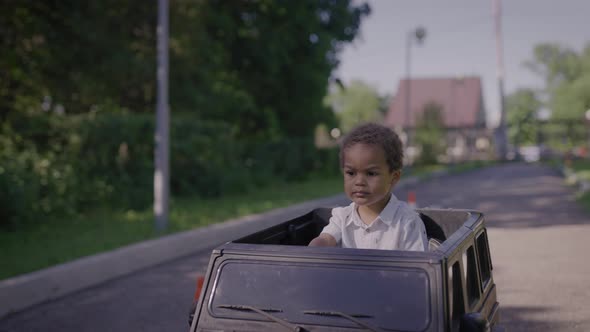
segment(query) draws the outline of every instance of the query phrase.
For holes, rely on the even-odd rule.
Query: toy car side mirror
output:
[[[472,313],[468,313],[464,314],[461,318],[460,325],[460,332],[490,332],[490,325],[486,318],[480,313],[476,312]]]

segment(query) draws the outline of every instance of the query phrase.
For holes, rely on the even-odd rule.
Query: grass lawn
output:
[[[575,172],[577,177],[582,180],[586,180],[590,181],[590,160],[574,160],[571,165],[572,170]]]
[[[578,197],[578,201],[584,208],[589,214],[590,212],[590,192],[586,192]]]
[[[573,160],[570,166],[579,182],[581,180],[584,181],[590,181],[590,160]],[[583,193],[578,196],[577,200],[584,208],[584,209],[590,213],[590,191],[586,191],[588,192]]]

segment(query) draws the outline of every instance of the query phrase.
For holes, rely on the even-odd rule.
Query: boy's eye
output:
[[[379,174],[376,172],[371,171],[367,172],[367,175],[373,177],[371,176],[376,176]]]
[[[354,174],[354,172],[349,170],[345,171],[345,174],[349,176],[353,176]]]

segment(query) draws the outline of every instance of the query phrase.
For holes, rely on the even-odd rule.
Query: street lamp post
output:
[[[495,131],[495,138],[498,157],[502,160],[506,160],[507,158],[508,142],[506,130],[506,116],[504,86],[504,73],[503,50],[503,46],[501,30],[501,0],[493,0],[493,11],[495,27],[496,50],[497,62],[498,80],[500,117],[500,122]]]
[[[158,7],[157,46],[157,92],[155,148],[154,197],[154,204],[155,226],[158,231],[162,231],[166,230],[168,222],[169,206],[169,116],[168,93],[168,76],[169,68],[168,51],[169,15],[168,0],[158,0]]]
[[[409,140],[410,136],[409,134],[411,111],[411,47],[413,42],[422,43],[426,35],[426,30],[422,27],[417,27],[417,28],[408,32],[406,36],[406,77],[407,85],[406,83],[405,110],[405,124],[407,135],[407,144],[409,147]]]

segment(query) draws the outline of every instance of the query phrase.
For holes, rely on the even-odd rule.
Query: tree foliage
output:
[[[126,2],[108,0],[97,2],[61,1],[9,1],[4,3],[0,17],[2,28],[2,48],[5,53],[0,60],[0,66],[3,77],[0,92],[1,107],[3,112],[48,110],[56,107],[70,113],[84,113],[108,103],[139,111],[145,111],[148,105],[152,108],[154,98],[155,38],[156,8],[155,2],[130,1]]]
[[[26,219],[33,220],[40,214],[78,212],[98,202],[117,201],[132,207],[149,204],[153,174],[153,116],[156,94],[156,47],[157,1],[131,0],[77,1],[71,0],[20,1],[5,0],[0,14],[0,224]],[[351,0],[263,0],[241,1],[209,0],[170,0],[169,5],[169,76],[171,116],[171,190],[173,194],[219,195],[266,183],[271,179],[298,179],[331,163],[333,151],[316,151],[313,146],[313,133],[318,123],[334,121],[332,112],[322,102],[333,71],[338,65],[341,48],[357,36],[362,19],[371,12],[367,4]]]
[[[506,102],[508,131],[509,139],[515,145],[536,143],[538,128],[537,122],[538,114],[541,104],[537,98],[534,91],[530,89],[519,89],[507,97]]]
[[[52,116],[45,114],[23,116],[19,114],[13,118],[13,127],[2,127],[4,135],[0,135],[0,232],[6,227],[14,227],[24,223],[41,223],[52,217],[84,212],[97,207],[109,207],[131,209],[144,209],[153,201],[153,162],[155,117],[148,114],[135,114],[127,112],[105,113],[64,116]],[[230,125],[224,123],[201,121],[195,122],[190,114],[173,116],[170,123],[170,191],[175,198],[183,196],[209,198],[240,192],[279,181],[301,180],[312,174],[337,174],[337,149],[314,149],[313,137],[288,139],[277,141],[261,141],[239,140]]]
[[[416,136],[416,142],[421,148],[421,153],[418,161],[423,164],[433,164],[437,163],[437,157],[446,149],[445,137],[444,118],[443,120],[442,106],[436,103],[432,102],[426,105],[421,116],[417,121]]]
[[[343,132],[347,132],[359,123],[379,120],[384,116],[381,114],[382,100],[377,91],[374,87],[360,80],[353,80],[348,86],[338,87],[334,87],[333,92],[328,95],[325,100],[326,105],[332,107],[338,119],[340,127]]]
[[[562,46],[557,44],[546,43],[538,45],[534,48],[534,53],[533,60],[526,63],[529,68],[543,77],[546,83],[546,92],[548,95],[548,105],[552,112],[552,119],[563,120],[582,120],[586,111],[590,108],[590,43],[580,52]]]
[[[329,120],[331,113],[322,104],[328,79],[338,64],[338,55],[344,44],[353,40],[359,31],[361,20],[371,11],[368,5],[344,1],[322,0],[288,1],[267,0],[251,1],[202,1],[176,0],[170,2],[170,103],[173,111],[193,113],[201,119],[222,120],[232,123],[243,136],[296,136],[311,135],[317,122]],[[87,2],[68,0],[54,1],[6,1],[0,14],[2,55],[0,59],[0,108],[4,114],[19,111],[64,110],[68,114],[110,109],[114,105],[136,112],[153,112],[155,100],[156,16],[158,2],[137,0],[121,1],[110,0]]]

